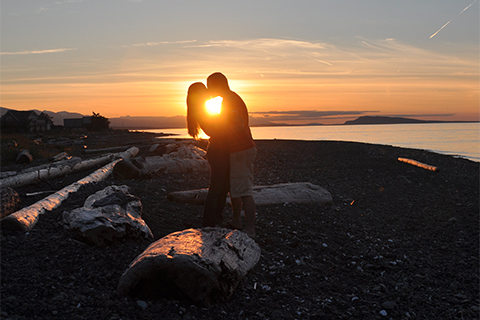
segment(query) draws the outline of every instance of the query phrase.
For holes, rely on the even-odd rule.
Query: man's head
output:
[[[212,96],[217,96],[227,92],[230,91],[227,78],[223,74],[219,72],[216,72],[212,74],[207,78],[207,86],[209,91]]]

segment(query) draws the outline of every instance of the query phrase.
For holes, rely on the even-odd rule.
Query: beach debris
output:
[[[114,166],[123,159],[119,156],[128,157],[134,155],[138,152],[138,148],[134,147],[121,154],[117,154],[119,158],[102,167],[91,174],[79,180],[49,196],[37,202],[32,205],[15,212],[0,220],[0,226],[2,229],[26,231],[30,230],[35,226],[39,219],[39,215],[52,210],[60,206],[63,201],[68,198],[69,194],[78,191],[81,186],[106,179],[113,171]]]
[[[132,147],[130,146],[118,146],[114,147],[105,148],[95,149],[85,149],[81,151],[85,154],[100,153],[119,152],[124,151]]]
[[[72,158],[73,157],[69,156],[67,152],[64,152],[60,153],[51,158],[50,157],[50,162],[57,162],[63,160],[67,160]]]
[[[1,218],[5,217],[14,212],[20,207],[20,199],[19,195],[14,189],[10,188],[3,188],[1,189],[0,190],[0,218]]]
[[[231,296],[241,280],[256,264],[260,260],[261,250],[258,244],[244,233],[240,231],[220,228],[204,228],[202,229],[189,229],[172,233],[158,240],[152,244],[142,253],[136,257],[120,278],[117,288],[117,295],[124,296],[128,294],[144,296],[167,296],[171,298],[186,297],[205,307],[218,300],[225,301]]]
[[[110,154],[97,158],[88,159],[83,161],[77,157],[64,161],[62,161],[54,165],[41,166],[32,170],[26,170],[21,173],[0,180],[0,188],[11,187],[15,188],[33,183],[43,179],[51,179],[82,171],[88,170],[105,164],[117,158],[129,158],[134,156],[138,153],[139,149],[135,147],[133,147],[122,153]]]
[[[322,187],[306,182],[302,182],[300,183],[292,183],[278,184],[266,186],[255,186],[253,189],[253,195],[257,205],[280,204],[286,203],[311,204],[329,204],[333,203],[333,199],[330,193]],[[173,192],[167,195],[168,200],[193,204],[204,204],[206,198],[208,193],[208,189],[199,189],[195,190]]]
[[[410,164],[427,170],[435,172],[439,171],[439,169],[437,167],[419,162],[418,161],[406,158],[402,158],[400,157],[399,156],[398,161]]]
[[[18,164],[27,164],[33,161],[33,157],[30,153],[29,150],[24,149],[20,151],[21,152],[17,155],[16,162]]]
[[[142,218],[142,204],[140,199],[130,194],[128,186],[125,185],[121,186],[110,186],[93,194],[86,199],[83,207],[75,209],[71,211],[64,211],[62,215],[62,219],[65,228],[71,230],[91,242],[100,247],[104,247],[109,244],[113,243],[116,239],[127,238],[145,238],[153,240],[153,235],[149,227]]]
[[[166,148],[174,151],[160,156],[142,157],[138,157],[131,159],[126,159],[118,163],[115,167],[113,176],[125,179],[134,179],[150,177],[160,173],[179,173],[202,172],[208,172],[209,166],[205,156],[206,152],[202,149],[193,145],[188,145],[174,146],[167,145]]]

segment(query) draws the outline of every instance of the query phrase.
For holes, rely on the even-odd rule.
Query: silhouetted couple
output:
[[[216,72],[207,77],[207,87],[201,82],[194,83],[188,88],[187,103],[187,118],[188,134],[197,139],[201,129],[210,137],[207,152],[207,157],[210,167],[210,184],[203,214],[203,227],[224,226],[223,213],[228,192],[231,198],[233,217],[227,224],[236,229],[242,229],[241,212],[243,207],[246,223],[244,231],[251,237],[255,237],[255,202],[253,196],[253,165],[256,154],[255,144],[250,132],[247,107],[239,95],[230,90],[227,78],[221,73]],[[206,109],[205,101],[219,96],[223,99],[220,114],[209,114]]]

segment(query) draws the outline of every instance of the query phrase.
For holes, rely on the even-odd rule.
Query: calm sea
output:
[[[254,139],[265,140],[279,139],[292,140],[323,140],[352,141],[395,146],[427,150],[443,154],[466,158],[480,163],[480,123],[437,123],[435,124],[403,124],[381,125],[349,125],[327,126],[296,126],[274,127],[252,127],[251,129]],[[176,134],[175,138],[189,138],[186,129],[158,129],[145,131],[158,133],[162,132]]]

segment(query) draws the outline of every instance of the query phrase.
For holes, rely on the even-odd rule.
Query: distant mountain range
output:
[[[109,118],[110,126],[115,129],[141,130],[156,129],[185,128],[186,124],[185,116],[161,117],[140,117],[122,116],[124,117]],[[380,116],[362,116],[357,119],[345,122],[344,125],[362,125],[385,124],[435,123],[452,122],[450,121],[435,121],[421,120],[410,118]],[[79,113],[74,113],[65,111],[55,112],[44,110],[43,112],[51,116],[55,125],[63,125],[63,120],[70,118],[80,118],[86,116]],[[249,120],[252,127],[273,126],[292,126],[291,124],[283,123],[275,123],[267,121],[263,118],[257,118],[250,116]],[[0,106],[0,115],[3,116],[9,109]],[[308,124],[302,124],[302,126],[317,126],[323,124],[317,123],[312,123]],[[43,111],[35,110],[38,114]]]

